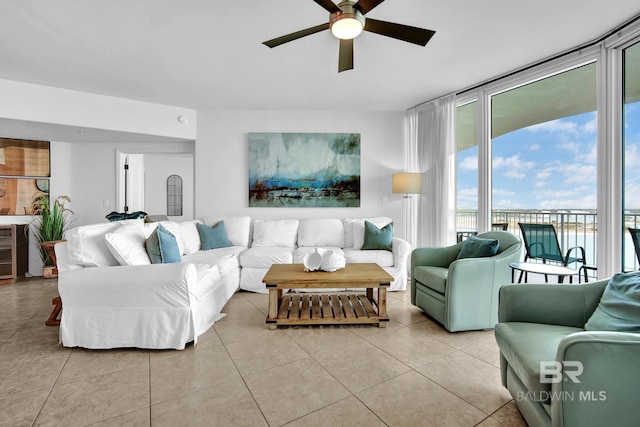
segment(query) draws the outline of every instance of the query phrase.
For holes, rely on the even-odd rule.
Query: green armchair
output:
[[[492,231],[480,234],[476,237],[488,239],[497,239],[499,243],[497,255],[490,257],[456,259],[464,242],[447,247],[431,248],[417,248],[412,251],[411,260],[411,302],[440,323],[450,332],[469,330],[490,329],[498,322],[498,293],[501,286],[511,282],[511,271],[509,264],[521,260],[521,240],[511,233],[502,231]]]
[[[581,285],[507,285],[500,290],[499,321],[494,331],[500,351],[502,384],[509,390],[519,410],[529,426],[637,426],[640,419],[640,408],[638,397],[640,385],[640,334],[634,333],[584,331],[584,325],[597,307],[608,279]]]

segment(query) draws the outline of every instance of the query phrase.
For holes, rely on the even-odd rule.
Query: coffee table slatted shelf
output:
[[[304,272],[302,265],[274,264],[263,280],[266,284],[270,294],[267,321],[269,328],[274,329],[279,325],[351,324],[374,324],[384,328],[389,318],[386,311],[386,292],[393,278],[376,264],[347,264],[346,268],[335,273],[319,272]],[[283,290],[296,288],[313,289],[318,291],[334,289],[332,293],[288,293],[283,295]],[[336,293],[334,288],[362,288],[364,292]],[[377,298],[374,297],[374,289],[377,289]]]
[[[291,320],[290,324],[300,325],[311,324],[317,324],[320,319],[324,323],[349,324],[378,323],[377,305],[375,301],[371,302],[365,294],[305,295],[292,294],[283,296],[278,315],[278,324],[284,325],[288,324],[287,320]]]

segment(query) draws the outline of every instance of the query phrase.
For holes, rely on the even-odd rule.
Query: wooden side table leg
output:
[[[62,309],[62,301],[59,296],[52,299],[52,303],[54,307],[47,321],[45,321],[46,326],[60,326],[60,320],[58,317]]]

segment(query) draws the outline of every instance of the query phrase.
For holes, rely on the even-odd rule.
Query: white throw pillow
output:
[[[105,234],[105,239],[107,247],[120,265],[143,265],[151,263],[146,251],[145,244],[145,235],[143,229],[142,223],[133,223],[129,224],[124,224],[113,231]]]
[[[70,263],[91,267],[102,266],[117,266],[119,264],[106,245],[105,234],[113,231],[125,224],[132,222],[142,222],[142,219],[101,223],[81,226],[73,228],[67,231],[66,235],[67,245],[67,251]]]
[[[254,220],[254,229],[252,247],[285,247],[294,248],[296,245],[299,220],[295,219],[288,219],[284,220]]]
[[[343,223],[340,219],[332,218],[315,218],[311,219],[305,219],[300,221],[298,232],[298,247],[322,247],[326,246],[343,247],[345,238],[345,231]]]
[[[184,221],[178,223],[182,240],[184,247],[184,251],[183,255],[189,255],[198,252],[201,248],[201,243],[199,234],[197,228],[196,224],[201,221],[196,220],[191,221]]]
[[[249,247],[251,224],[251,218],[248,216],[211,216],[205,219],[205,224],[212,227],[221,221],[224,221],[224,226],[229,240],[233,246],[238,246]]]
[[[347,218],[343,220],[344,230],[344,247],[347,248],[353,247],[354,242],[353,235],[353,223],[357,221],[356,219],[348,218]]]
[[[376,227],[381,228],[392,222],[392,219],[387,217],[378,217],[374,218],[369,218],[357,219],[353,221],[353,248],[357,250],[361,249],[364,243],[364,224],[365,220],[375,225]]]

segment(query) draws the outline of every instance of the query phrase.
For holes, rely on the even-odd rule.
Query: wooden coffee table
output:
[[[348,263],[345,268],[334,272],[305,272],[303,264],[273,264],[263,279],[269,292],[269,310],[266,322],[270,329],[276,329],[278,325],[356,324],[375,324],[384,328],[389,320],[386,310],[386,293],[393,277],[375,263]],[[288,293],[283,295],[283,289],[301,289],[318,289],[318,290],[334,288],[361,288],[366,290],[364,294],[356,293]],[[374,296],[373,288],[377,288],[377,300]]]

